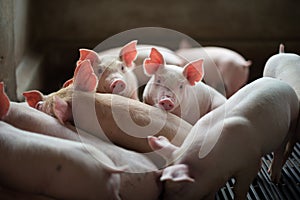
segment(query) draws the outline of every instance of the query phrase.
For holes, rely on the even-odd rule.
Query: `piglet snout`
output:
[[[119,79],[115,80],[111,83],[110,88],[111,92],[115,94],[118,94],[122,92],[126,87],[126,83],[123,81]]]
[[[168,111],[172,110],[174,108],[174,104],[172,100],[169,98],[165,98],[159,101],[159,106],[165,110]]]

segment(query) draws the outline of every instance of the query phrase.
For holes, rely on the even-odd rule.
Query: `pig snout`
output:
[[[166,98],[161,99],[159,102],[159,106],[163,109],[167,111],[169,111],[173,109],[174,107],[174,103],[171,98],[166,97]]]
[[[110,89],[112,93],[117,94],[121,93],[126,87],[126,83],[123,81],[119,79],[115,80],[110,84]]]

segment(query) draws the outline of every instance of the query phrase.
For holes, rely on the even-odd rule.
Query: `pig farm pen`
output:
[[[300,14],[299,9],[300,1],[248,1],[246,6],[243,1],[206,1],[202,0],[174,1],[152,1],[150,8],[147,1],[132,0],[128,1],[80,0],[76,1],[68,0],[61,1],[55,0],[0,0],[0,80],[5,82],[7,86],[7,92],[12,100],[22,100],[22,92],[31,89],[38,89],[47,94],[60,88],[66,79],[72,76],[75,63],[78,58],[78,48],[88,48],[92,49],[105,39],[120,32],[139,27],[163,27],[181,32],[189,36],[204,46],[223,46],[237,51],[253,62],[250,70],[249,83],[262,75],[263,67],[268,58],[278,52],[279,43],[285,43],[286,51],[300,54],[300,28],[299,24]],[[298,143],[282,171],[282,179],[280,185],[275,185],[271,182],[267,171],[271,161],[272,155],[265,156],[262,160],[262,168],[250,188],[247,199],[300,199],[300,144]],[[216,195],[216,199],[232,199],[233,195],[232,189],[234,180],[230,180]],[[168,47],[174,50],[178,48],[179,38],[159,38],[161,43],[162,39]]]

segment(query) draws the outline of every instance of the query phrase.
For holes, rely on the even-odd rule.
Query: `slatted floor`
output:
[[[267,171],[270,164],[272,160],[272,155],[265,156],[262,160],[262,168],[253,182],[247,195],[247,200],[255,200],[259,199],[264,200],[300,200],[300,143],[297,143],[292,154],[282,170],[282,178],[281,182],[277,185],[273,184],[270,180],[270,177]],[[216,198],[218,200],[227,200],[233,199],[233,190],[234,179],[229,180],[225,186],[217,193]]]

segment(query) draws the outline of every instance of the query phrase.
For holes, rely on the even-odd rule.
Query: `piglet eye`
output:
[[[124,68],[125,69],[123,65],[121,67],[122,72],[123,70],[124,72]]]
[[[40,101],[36,104],[35,108],[38,110],[42,110],[43,102],[44,101]]]
[[[183,89],[183,85],[180,85],[179,88],[182,89]]]
[[[101,74],[103,72],[102,68],[99,68],[98,70],[98,74]]]
[[[161,83],[161,80],[157,80],[157,83]]]

